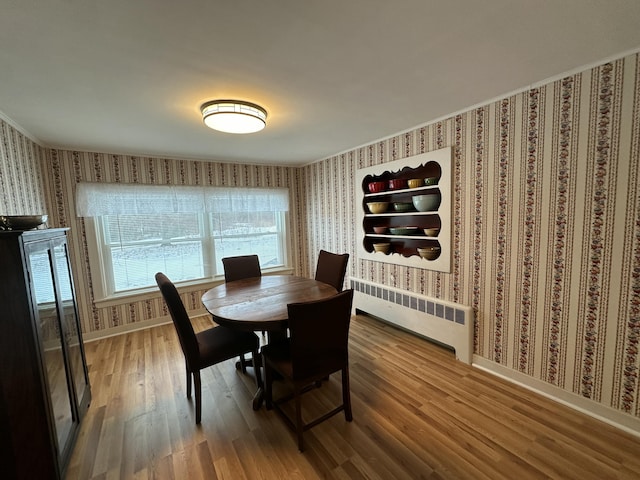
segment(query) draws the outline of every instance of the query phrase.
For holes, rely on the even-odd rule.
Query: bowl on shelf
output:
[[[412,202],[395,202],[394,201],[393,206],[394,211],[399,212],[406,212],[410,211],[414,209],[414,206]]]
[[[410,179],[407,181],[409,188],[417,188],[423,186],[423,179]]]
[[[429,186],[438,184],[439,178],[437,177],[428,177],[424,179],[424,185]]]
[[[384,226],[374,226],[373,229],[374,233],[379,234],[383,234],[387,233],[388,227]]]
[[[374,214],[378,214],[386,212],[388,208],[389,204],[388,202],[368,202],[366,205],[370,212]]]
[[[367,187],[370,193],[378,193],[384,191],[386,186],[386,183],[382,181],[376,181],[368,183]]]
[[[407,180],[405,179],[392,179],[388,181],[388,183],[389,189],[394,190],[403,189],[407,188]]]
[[[412,226],[409,226],[405,227],[393,227],[389,228],[390,233],[394,235],[416,235],[420,234],[420,229],[417,227]]]
[[[390,243],[374,243],[373,246],[375,252],[380,252],[385,254],[389,252],[390,248]]]
[[[441,198],[438,193],[431,193],[433,194],[418,195],[412,196],[412,202],[416,209],[421,212],[433,211],[438,209],[440,202]]]
[[[428,260],[432,260],[436,259],[439,255],[441,250],[439,246],[435,246],[431,247],[417,248],[418,253],[422,259],[423,258],[424,258]]]
[[[47,221],[48,217],[47,215],[0,215],[0,230],[28,230],[33,229],[43,224]]]
[[[441,228],[435,227],[433,228],[424,228],[423,230],[425,234],[426,235],[432,237],[437,237],[439,233],[440,229]]]

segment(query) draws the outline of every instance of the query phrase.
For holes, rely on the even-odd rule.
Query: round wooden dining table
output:
[[[220,325],[246,331],[267,331],[270,339],[285,334],[288,320],[287,304],[325,299],[334,295],[338,292],[333,286],[308,278],[289,275],[270,275],[233,281],[216,286],[206,292],[202,297],[202,304],[212,316],[214,321]],[[263,398],[262,388],[258,388],[253,401],[253,409],[259,409]],[[254,366],[256,375],[261,375],[259,367]]]

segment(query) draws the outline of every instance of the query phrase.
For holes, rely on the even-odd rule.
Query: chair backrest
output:
[[[305,378],[325,372],[331,373],[340,369],[348,363],[348,341],[353,295],[353,290],[349,289],[323,300],[300,303],[288,304],[288,310],[293,380]]]
[[[225,282],[230,282],[232,281],[261,276],[261,270],[258,255],[246,255],[242,256],[227,257],[222,259],[225,275]]]
[[[158,272],[155,277],[158,286],[163,296],[176,329],[183,352],[185,356],[186,362],[190,370],[196,369],[199,361],[199,348],[194,330],[183,303],[174,284],[162,273]]]
[[[338,292],[342,291],[349,255],[348,253],[342,254],[336,254],[324,250],[320,250],[316,270],[315,279],[333,286]]]

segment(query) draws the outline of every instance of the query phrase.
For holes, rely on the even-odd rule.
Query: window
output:
[[[224,274],[221,259],[228,256],[258,254],[263,269],[288,266],[286,246],[287,231],[288,191],[284,189],[147,186],[133,185],[80,183],[76,193],[76,205],[79,216],[93,216],[95,235],[95,253],[102,276],[95,295],[100,299],[155,286],[154,274],[160,270],[175,282],[188,281],[205,281]]]
[[[285,266],[285,218],[280,212],[249,212],[241,213],[222,212],[210,214],[211,230],[214,243],[213,250],[216,254],[215,261],[215,271],[217,275],[223,275],[224,271],[221,259],[230,256],[243,255],[257,253],[260,259],[261,268],[267,268]]]

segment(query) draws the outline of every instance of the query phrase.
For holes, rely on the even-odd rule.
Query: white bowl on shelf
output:
[[[430,194],[420,195],[416,195],[412,197],[412,201],[414,206],[418,211],[423,212],[433,211],[437,210],[440,204],[441,198],[440,193],[432,193]]]

